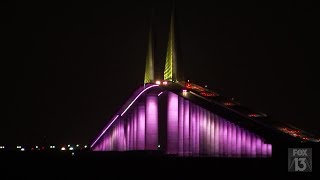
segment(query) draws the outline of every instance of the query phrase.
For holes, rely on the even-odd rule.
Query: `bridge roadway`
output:
[[[293,136],[280,130],[279,131],[280,127],[286,127],[297,130],[307,136],[308,140],[303,142],[306,143],[320,142],[314,135],[297,128],[285,123],[277,121],[267,116],[259,117],[249,117],[248,114],[239,112],[235,108],[224,105],[221,100],[226,100],[227,98],[220,95],[217,97],[205,97],[192,90],[186,88],[183,83],[169,83],[162,87],[169,91],[173,92],[178,95],[183,97],[200,106],[220,116],[225,118],[241,127],[245,128],[258,135],[266,139],[268,143],[274,144],[275,143],[289,143],[297,144],[301,143],[302,139],[298,137]],[[242,107],[237,105],[235,106]]]

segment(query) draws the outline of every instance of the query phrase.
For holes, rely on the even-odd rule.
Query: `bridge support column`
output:
[[[191,103],[189,103],[190,113],[190,133],[189,131],[190,135],[190,148],[189,146],[191,154],[194,155],[195,151],[195,120],[196,122],[195,117],[195,105]]]
[[[184,119],[183,136],[184,136],[183,139],[184,139],[183,142],[183,148],[184,154],[185,156],[189,156],[191,152],[190,151],[190,133],[189,129],[190,125],[189,110],[189,101],[185,100],[184,101],[184,114],[183,121]]]
[[[267,146],[267,156],[270,157],[272,156],[272,146],[273,145],[269,144]]]
[[[179,97],[179,102],[178,107],[179,105],[178,123],[178,141],[179,147],[178,151],[180,156],[184,155],[183,154],[184,148],[183,150],[184,135],[183,137],[184,133],[183,134],[184,127],[183,129],[184,121],[184,99],[181,97]]]
[[[209,150],[210,156],[214,156],[215,154],[215,127],[214,116],[211,112],[210,115],[210,152]]]
[[[148,95],[146,98],[146,122],[145,133],[146,131],[145,138],[145,142],[146,150],[157,150],[158,146],[158,97],[155,95]]]
[[[242,138],[241,143],[241,157],[246,157],[246,131],[245,130],[241,128],[241,135],[242,133],[241,137],[242,135],[241,140]]]
[[[224,155],[225,145],[227,141],[227,133],[225,125],[225,121],[222,118],[218,117],[219,123],[219,157],[223,157]]]
[[[137,132],[138,116],[138,109],[136,108],[135,107],[134,112],[133,131],[133,150],[137,150],[137,133],[139,132]]]
[[[231,135],[232,133],[231,140],[231,151],[232,157],[236,157],[237,155],[237,126],[233,123],[231,123],[231,128],[232,132]]]
[[[219,157],[219,153],[220,153],[219,149],[220,145],[219,141],[220,137],[220,131],[219,131],[221,124],[220,124],[218,116],[217,116],[213,114],[214,126],[214,155],[215,157]]]
[[[195,153],[198,157],[200,151],[199,144],[200,137],[199,128],[200,111],[200,107],[195,105],[196,113],[196,122],[195,127],[196,125],[195,130]]]
[[[253,134],[251,134],[251,157],[256,157],[257,153],[257,151],[255,150],[257,150],[256,146],[257,148],[257,137]]]
[[[242,145],[241,147],[242,139],[242,130],[238,125],[236,128],[236,134],[237,132],[236,139],[236,157],[241,157],[241,153]]]
[[[178,152],[178,109],[178,97],[176,94],[169,92],[168,95],[168,99],[167,122],[167,153],[170,154],[177,154]]]
[[[134,142],[133,138],[134,139],[133,137],[134,133],[133,134],[134,130],[134,122],[133,124],[134,120],[134,115],[130,115],[130,120],[129,118],[130,124],[130,128],[129,132],[130,134],[129,138],[130,136],[129,142],[130,146],[129,144],[129,150],[134,150],[134,146],[132,145],[134,145],[133,140]]]
[[[246,150],[246,156],[248,157],[252,157],[251,154],[252,154],[251,151],[251,133],[246,130],[246,140],[247,138],[246,143],[246,148],[247,152]]]
[[[145,129],[146,125],[145,121],[146,122],[145,118],[146,118],[145,108],[144,104],[139,104],[138,109],[138,115],[137,132],[137,149],[140,150],[145,150],[145,137],[146,133]]]
[[[261,138],[257,136],[256,143],[256,153],[257,157],[262,157],[262,142]]]
[[[200,155],[204,155],[205,149],[205,143],[204,145],[205,138],[204,134],[205,132],[205,118],[206,118],[204,113],[204,109],[203,108],[199,107],[199,132],[198,130],[199,136],[199,153]]]
[[[232,146],[232,124],[228,121],[226,121],[227,123],[228,141],[227,139],[227,150],[226,154],[227,153],[226,155],[229,157],[233,156],[232,155],[232,150],[231,152],[232,148],[231,150]]]
[[[221,119],[223,127],[222,131],[223,135],[222,143],[223,143],[222,149],[221,153],[224,154],[221,156],[225,157],[227,156],[228,150],[228,122],[223,119]]]
[[[211,121],[212,123],[211,117],[211,113],[208,111],[206,111],[206,117],[207,115],[206,122],[206,135],[205,133],[206,137],[206,147],[205,152],[208,157],[211,153]]]
[[[120,138],[119,142],[120,140],[120,151],[124,151],[125,149],[125,134],[124,129],[125,131],[123,119],[120,120],[120,125],[119,129],[120,133],[119,132]]]
[[[262,146],[262,157],[267,157],[267,143],[266,145],[263,141]]]

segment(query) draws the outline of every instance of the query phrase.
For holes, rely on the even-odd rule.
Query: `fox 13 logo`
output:
[[[291,172],[312,172],[312,148],[288,148],[288,171]]]

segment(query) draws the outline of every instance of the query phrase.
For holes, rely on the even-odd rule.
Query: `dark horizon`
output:
[[[109,1],[102,4],[74,2],[67,4],[42,4],[20,3],[2,5],[4,37],[1,58],[4,63],[2,74],[4,78],[6,115],[2,119],[0,127],[0,145],[37,144],[46,137],[48,143],[59,144],[77,143],[82,144],[90,144],[111,117],[138,86],[143,84],[148,32],[148,21],[150,9],[154,8],[155,57],[158,74],[163,69],[167,43],[171,5],[171,1],[137,2],[124,2]],[[249,107],[267,114],[273,118],[313,132],[319,132],[320,123],[317,119],[317,101],[318,95],[316,85],[318,80],[316,64],[319,34],[319,28],[316,24],[320,14],[308,4],[280,4],[269,4],[270,8],[262,8],[257,4],[246,3],[230,5],[215,3],[215,7],[208,2],[193,2],[176,1],[176,12],[177,42],[180,53],[179,57],[184,67],[184,75],[192,81],[208,87]]]

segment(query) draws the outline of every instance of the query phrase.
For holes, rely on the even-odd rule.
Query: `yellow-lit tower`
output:
[[[170,26],[168,42],[166,57],[165,67],[164,74],[164,80],[171,81],[177,81],[178,74],[177,73],[177,60],[176,47],[175,40],[174,13],[174,5],[173,8],[171,15]]]

